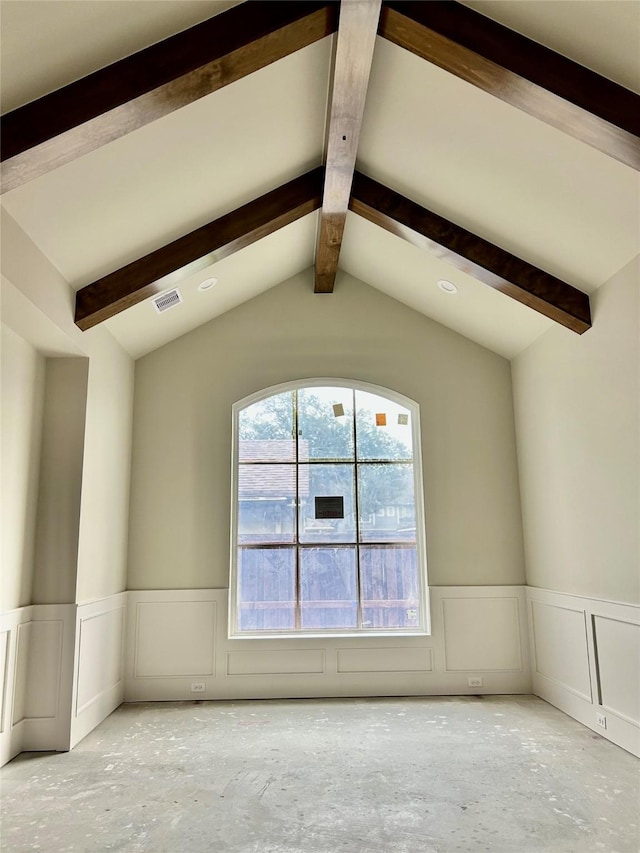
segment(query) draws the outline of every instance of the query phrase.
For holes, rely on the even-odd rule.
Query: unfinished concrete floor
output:
[[[22,754],[2,770],[2,850],[8,853],[83,851],[146,851],[156,853],[419,853],[462,851],[517,853],[521,851],[604,851],[608,853],[638,853],[639,845],[640,762],[539,699],[503,696],[169,703],[123,705],[69,754]]]

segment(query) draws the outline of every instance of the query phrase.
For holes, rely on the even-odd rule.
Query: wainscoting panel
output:
[[[3,664],[1,672],[2,680],[2,705],[0,711],[2,722],[0,734],[0,766],[5,764],[21,751],[23,740],[23,722],[14,723],[14,710],[16,702],[16,692],[22,693],[18,700],[18,717],[24,717],[24,699],[26,688],[26,673],[25,660],[23,651],[19,677],[22,682],[19,691],[16,691],[18,675],[17,662],[18,628],[31,622],[31,607],[24,607],[0,614],[0,635],[2,639]]]
[[[594,615],[593,625],[599,677],[600,703],[606,710],[614,713],[629,722],[640,725],[640,624]]]
[[[64,751],[70,749],[70,726],[75,624],[77,609],[74,604],[31,605],[30,635],[23,741],[22,749],[36,751]]]
[[[75,682],[73,690],[73,713],[71,721],[71,746],[75,745],[121,703],[124,695],[123,672],[123,658],[125,615],[127,602],[127,593],[119,593],[100,600],[78,606],[76,630],[75,671]]]
[[[137,602],[136,611],[136,647],[135,674],[137,678],[177,676],[215,676],[214,644],[216,603],[212,601],[186,600],[180,601]]]
[[[433,653],[431,648],[390,648],[362,649],[337,649],[337,673],[412,672],[431,672],[433,668]]]
[[[289,649],[291,650],[274,649],[272,650],[228,652],[227,657],[227,675],[231,676],[244,675],[321,674],[325,671],[324,654],[322,650]]]
[[[125,701],[176,700],[194,698],[216,698],[213,686],[218,680],[218,672],[226,673],[226,650],[221,647],[221,631],[219,615],[226,606],[226,590],[148,590],[128,592],[127,622],[124,671]],[[192,684],[198,685],[197,690],[192,690]]]
[[[80,616],[78,662],[78,684],[75,712],[78,716],[104,692],[114,687],[121,679],[122,640],[124,617],[124,607],[101,612],[91,616]]]
[[[125,701],[307,697],[464,694],[485,693],[526,693],[531,691],[524,587],[431,588],[433,625],[432,635],[310,637],[229,639],[227,631],[227,589],[129,591],[125,659]],[[468,675],[482,671],[482,688],[468,686]]]
[[[592,702],[592,692],[590,678],[586,617],[584,609],[578,609],[535,601],[531,601],[531,623],[536,653],[536,662],[535,671],[539,676],[553,680],[587,701]]]
[[[62,751],[69,748],[69,726],[73,655],[74,605],[33,605],[4,613],[0,617],[0,646],[2,650],[2,699],[0,745],[0,764],[4,764],[21,751]]]
[[[29,628],[29,644],[27,669],[29,684],[38,684],[38,690],[29,689],[24,700],[24,717],[31,719],[50,719],[56,717],[58,710],[63,659],[62,652],[64,621],[60,620],[33,621],[19,628]]]
[[[4,733],[6,724],[6,705],[8,678],[9,652],[9,644],[11,633],[8,629],[0,631],[0,734]]]
[[[30,656],[30,646],[32,623],[30,619],[16,626],[16,641],[15,664],[11,721],[12,728],[18,725],[25,719],[28,672],[28,667]]]
[[[557,707],[594,731],[634,754],[640,757],[640,607],[528,587],[527,596],[529,606],[533,692]]]
[[[449,672],[473,672],[521,670],[523,665],[520,638],[518,598],[458,598],[442,598],[445,652],[445,669]]]

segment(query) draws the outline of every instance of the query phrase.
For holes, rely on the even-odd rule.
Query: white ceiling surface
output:
[[[4,200],[9,212],[76,289],[171,241],[321,164],[331,39],[324,39],[232,84],[6,194]]]
[[[289,278],[313,263],[317,225],[319,213],[315,212],[300,219],[209,267],[181,281],[177,284],[184,302],[162,314],[157,313],[151,300],[146,300],[110,319],[105,325],[113,335],[136,359],[218,316]],[[219,280],[213,288],[200,292],[197,286],[211,276]]]
[[[357,167],[401,193],[585,291],[590,293],[638,253],[640,196],[638,173],[378,38]],[[3,196],[3,204],[76,289],[321,163],[331,43],[327,38],[162,119]],[[1,0],[5,110],[235,4],[205,0],[101,0],[89,3],[71,0]],[[516,355],[552,324],[547,319],[356,216],[349,213],[340,266],[375,287],[506,357]],[[305,218],[180,283],[186,302],[161,316],[147,301],[106,322],[109,330],[137,358],[312,264],[317,214]],[[473,2],[467,4],[632,88],[639,76],[640,2],[600,0]],[[434,283],[445,276],[460,287],[457,296],[447,297]],[[214,274],[221,280],[212,291],[198,293],[197,282]]]
[[[0,0],[0,25],[2,32],[1,76],[2,112],[7,112],[185,29],[237,4],[240,0],[89,0]]]
[[[348,215],[340,261],[340,265],[345,271],[444,325],[507,358],[511,358],[553,325],[551,320],[494,290],[419,248],[383,230],[352,212]],[[442,278],[455,284],[458,289],[456,294],[445,293],[436,284]]]
[[[518,0],[512,3],[501,0],[460,0],[463,4],[581,64],[633,91],[640,92],[640,4],[634,0],[588,0],[584,3],[577,0]]]
[[[624,165],[379,37],[373,63],[371,86],[360,138],[358,161],[360,170],[426,207],[575,286],[590,291],[608,279],[637,253],[640,224],[638,172]]]

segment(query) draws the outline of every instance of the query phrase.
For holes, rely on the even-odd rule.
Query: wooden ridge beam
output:
[[[353,175],[379,19],[381,0],[346,0],[341,5],[334,63],[327,141],[326,169],[322,208],[315,259],[315,293],[332,293],[337,270]]]
[[[577,333],[581,334],[591,327],[590,298],[579,290],[430,211],[366,176],[355,172],[349,209],[373,223],[419,247],[425,249],[448,263]]]
[[[185,31],[151,46],[6,114],[2,119],[2,192],[8,191],[22,184],[174,111],[330,34],[337,29],[338,5],[334,0],[271,0],[267,3],[256,0],[247,1]]]
[[[412,0],[384,0],[378,34],[468,82],[633,168],[640,169],[640,96],[559,54],[452,0],[431,0],[427,2]]]
[[[80,289],[76,295],[75,323],[81,330],[86,330],[138,303],[177,284],[179,280],[209,266],[319,208],[321,204],[324,168],[319,167],[266,194]]]

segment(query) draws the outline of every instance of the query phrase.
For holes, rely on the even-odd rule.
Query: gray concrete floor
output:
[[[143,851],[151,853],[446,853],[450,851],[490,851],[494,853],[537,851],[636,853],[640,848],[638,809],[640,798],[639,761],[539,699],[505,696],[166,703],[123,705],[69,754],[33,753],[21,755],[2,770],[2,850],[8,853],[83,851]]]

